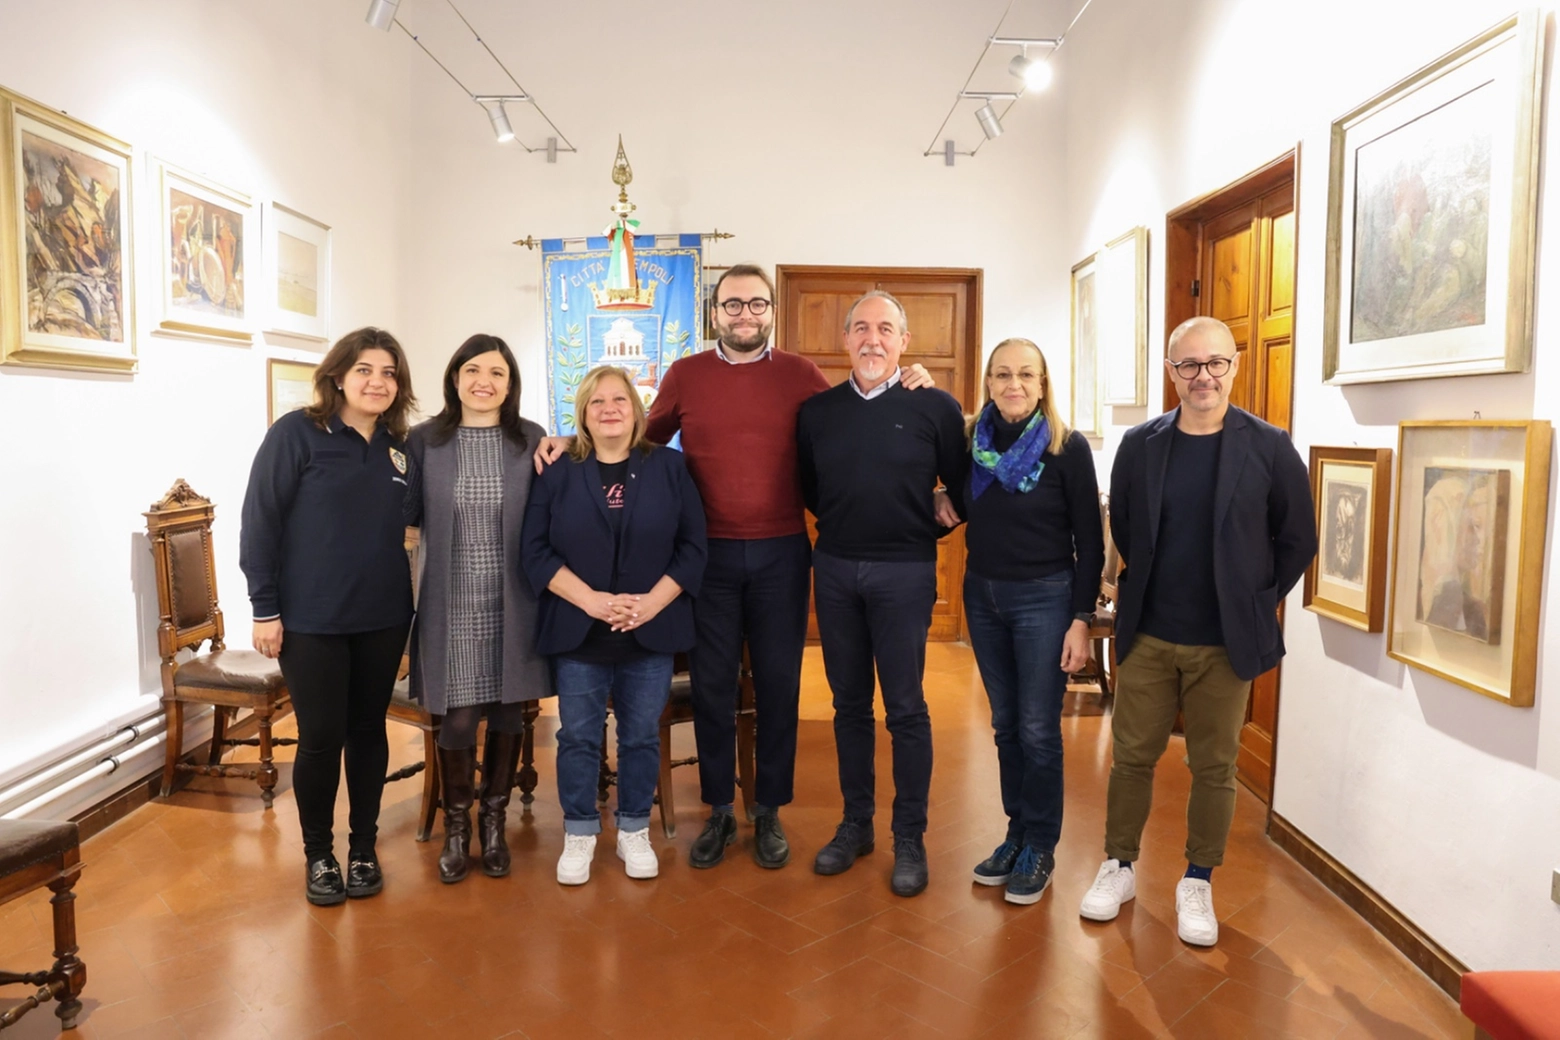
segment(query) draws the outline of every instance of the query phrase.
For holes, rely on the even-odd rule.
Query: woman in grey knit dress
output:
[[[501,338],[479,334],[468,339],[450,359],[443,381],[444,409],[434,418],[414,428],[408,441],[415,477],[410,522],[421,527],[422,574],[411,654],[410,690],[431,714],[443,716],[438,739],[446,841],[439,860],[440,880],[449,884],[465,879],[469,869],[472,802],[480,799],[481,867],[488,876],[506,876],[511,866],[505,835],[505,816],[521,749],[523,702],[553,694],[547,660],[534,652],[537,601],[523,575],[518,558],[520,530],[534,473],[530,457],[544,430],[519,415],[520,380],[514,356]],[[484,714],[488,720],[481,792],[475,791],[476,731]]]

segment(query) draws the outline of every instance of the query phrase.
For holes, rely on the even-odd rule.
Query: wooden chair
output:
[[[27,1012],[52,1000],[59,1002],[55,1010],[63,1029],[74,1029],[83,1004],[80,999],[86,980],[86,968],[77,955],[73,887],[81,871],[78,825],[68,822],[0,820],[0,903],[8,902],[46,885],[53,893],[54,964],[47,970],[29,973],[0,972],[0,986],[23,985],[38,987],[34,993],[0,1016],[0,1031],[14,1024]]]
[[[430,841],[436,815],[441,803],[441,788],[437,760],[437,738],[442,717],[430,714],[419,702],[412,699],[404,682],[409,674],[410,662],[408,653],[403,655],[397,678],[398,682],[387,714],[388,721],[416,727],[422,731],[424,743],[424,761],[412,763],[386,776],[387,783],[410,778],[420,773],[425,777],[415,837],[418,842]],[[521,790],[521,802],[527,806],[533,802],[538,775],[534,765],[534,723],[539,714],[539,700],[523,701],[524,717],[521,762],[515,785]],[[420,529],[408,527],[405,532],[405,545],[416,594],[420,578],[419,556],[420,548]],[[481,747],[483,727],[479,727],[478,742]]]
[[[224,620],[218,601],[211,528],[215,507],[181,479],[145,515],[155,566],[160,622],[157,631],[163,691],[162,700],[167,718],[166,755],[160,795],[170,796],[177,772],[257,780],[266,809],[272,807],[277,774],[273,761],[273,746],[295,744],[296,740],[271,737],[272,722],[290,708],[288,692],[278,664],[252,650],[227,650],[224,643]],[[185,704],[213,706],[213,735],[206,765],[181,763]],[[251,709],[258,723],[258,738],[227,739],[228,722],[240,707]],[[235,745],[259,746],[259,767],[221,764],[222,750]],[[177,655],[185,649],[196,650],[209,639],[209,651],[181,662]]]
[[[1122,568],[1120,555],[1111,535],[1109,517],[1109,495],[1100,493],[1100,511],[1104,534],[1105,557],[1094,621],[1088,633],[1091,647],[1090,660],[1083,671],[1070,676],[1066,715],[1100,715],[1112,708],[1116,686],[1114,633],[1115,629],[1118,577]]]
[[[663,832],[668,839],[676,836],[676,826],[672,774],[674,768],[698,763],[697,755],[674,761],[671,749],[671,730],[673,725],[692,721],[691,682],[683,655],[679,655],[679,669],[674,674],[669,700],[660,720],[661,764],[657,795]],[[751,819],[754,811],[756,722],[755,697],[749,653],[744,645],[739,678],[739,694],[737,714],[737,773],[746,816]]]

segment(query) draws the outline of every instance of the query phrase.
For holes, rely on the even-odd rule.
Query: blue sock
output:
[[[1133,861],[1127,861],[1118,859],[1117,862],[1119,867],[1123,869],[1132,870],[1133,868]]]
[[[1211,882],[1211,875],[1214,868],[1210,867],[1201,867],[1189,863],[1185,877],[1198,879]]]

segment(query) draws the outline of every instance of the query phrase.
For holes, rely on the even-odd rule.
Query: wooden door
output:
[[[781,266],[777,267],[778,313],[775,341],[779,348],[813,359],[833,385],[844,381],[850,372],[850,361],[843,344],[843,324],[850,305],[867,291],[878,289],[895,295],[906,311],[911,339],[901,364],[922,363],[940,387],[953,395],[968,414],[974,409],[978,395],[982,271],[975,269],[926,269]],[[929,634],[930,640],[951,641],[962,638],[961,592],[965,558],[963,527],[938,543],[938,594]],[[809,612],[809,640],[818,639],[816,616]],[[809,537],[816,537],[812,516],[808,515]]]
[[[1235,185],[1171,214],[1167,238],[1167,333],[1188,317],[1208,314],[1226,323],[1234,336],[1240,360],[1230,402],[1286,430],[1291,429],[1295,245],[1294,158],[1292,154]],[[1237,763],[1237,776],[1258,796],[1270,803],[1277,737],[1280,667],[1254,680]],[[1180,402],[1167,375],[1165,381],[1166,409]]]

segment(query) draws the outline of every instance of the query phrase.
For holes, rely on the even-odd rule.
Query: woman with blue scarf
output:
[[[1028,339],[1014,338],[1001,342],[990,355],[984,376],[988,400],[969,428],[973,463],[964,493],[962,514],[968,522],[964,605],[971,641],[991,706],[1007,834],[1002,844],[972,872],[975,883],[1006,886],[1005,901],[1023,905],[1037,902],[1050,882],[1063,814],[1063,751],[1060,721],[1067,675],[1088,662],[1088,632],[1100,585],[1105,552],[1092,450],[1082,434],[1069,429],[1059,417],[1042,351]]]

